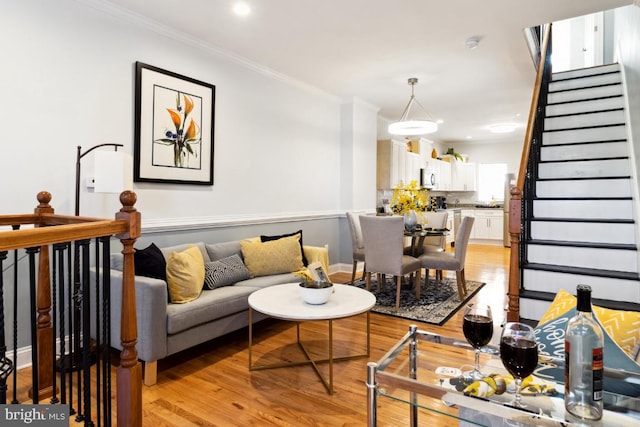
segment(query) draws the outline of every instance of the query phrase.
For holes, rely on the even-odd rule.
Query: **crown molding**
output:
[[[135,25],[185,44],[191,45],[204,51],[210,54],[224,59],[271,78],[278,80],[337,103],[342,103],[342,99],[338,96],[325,91],[317,87],[294,78],[259,64],[247,58],[214,45],[208,43],[153,20],[124,8],[113,4],[106,0],[76,0],[77,2],[110,15],[116,19]]]

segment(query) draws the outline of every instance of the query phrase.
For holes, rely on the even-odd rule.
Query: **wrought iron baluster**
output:
[[[32,247],[26,249],[29,259],[29,280],[30,302],[30,319],[31,339],[32,353],[31,351],[32,363],[32,398],[33,404],[39,404],[39,384],[38,369],[36,368],[38,365],[37,357],[38,353],[37,327],[36,322],[37,317],[36,292],[37,283],[36,276],[36,268],[35,255],[40,252],[40,247]]]
[[[75,301],[75,286],[74,282],[75,278],[72,274],[71,266],[75,264],[75,254],[73,258],[70,256],[67,263],[68,268],[67,272],[67,284],[74,284],[67,290],[68,313],[67,320],[69,335],[68,341],[69,345],[69,350],[61,363],[66,363],[65,368],[68,372],[68,384],[69,388],[68,393],[69,398],[68,401],[70,409],[69,414],[74,416],[77,412],[73,405],[73,373],[76,359],[75,346],[75,325],[74,321]],[[73,245],[75,253],[77,243],[75,241]]]
[[[0,403],[6,404],[7,379],[14,369],[12,361],[6,357],[5,325],[4,318],[4,275],[0,273]],[[3,263],[7,256],[8,252],[3,250],[0,254],[0,271],[3,271]]]
[[[17,361],[18,330],[17,312],[18,296],[18,249],[14,250],[13,281],[14,286],[13,289],[13,360]],[[17,373],[14,369],[13,376],[13,397],[12,404],[18,404],[19,402],[17,398]],[[11,229],[16,230],[20,229],[20,225],[13,225]]]
[[[82,294],[80,300],[81,315],[82,355],[82,375],[83,379],[82,388],[82,396],[84,400],[84,409],[80,411],[83,414],[84,426],[93,426],[91,410],[91,363],[90,359],[91,355],[91,329],[90,325],[91,321],[90,311],[91,299],[90,276],[89,272],[90,268],[89,244],[90,240],[82,240],[81,249],[82,253],[81,260],[81,270],[82,268],[81,282]]]
[[[64,254],[68,247],[68,243],[59,243],[53,245],[52,274],[52,323],[54,338],[52,341],[53,349],[52,353],[56,358],[57,352],[57,346],[55,337],[56,331],[60,331],[58,338],[60,342],[60,356],[59,361],[62,362],[64,355],[64,344],[65,338],[63,325],[58,328],[58,323],[63,324],[64,306]],[[57,372],[59,365],[53,362],[53,396],[50,403],[60,403],[60,399],[58,399]],[[62,400],[64,400],[63,387],[60,391]],[[64,380],[64,372],[61,373],[61,384]],[[58,289],[60,289],[60,293],[58,295]]]
[[[100,290],[100,277],[101,273],[100,266],[100,251],[102,238],[96,238],[95,241],[95,294],[95,342],[97,359],[96,368],[96,385],[95,389],[96,397],[96,412],[97,426],[101,427],[101,404],[103,397],[101,393],[101,371],[102,367],[101,362],[101,341]]]
[[[104,422],[104,426],[111,426],[111,368],[111,325],[110,302],[110,237],[104,237],[102,240],[103,245],[102,258],[102,283],[103,287],[102,292],[102,337],[103,345],[102,354],[104,378],[103,385],[103,394],[104,400],[103,404]]]
[[[81,342],[80,344],[81,331],[80,308],[83,295],[81,285],[81,270],[80,265],[81,251],[82,247],[86,244],[86,240],[74,241],[74,295],[73,318],[73,357],[72,359],[73,365],[72,369],[76,371],[77,407],[78,405],[75,421],[79,422],[83,421],[83,412],[82,385],[81,352]]]
[[[77,401],[78,409],[75,420],[79,422],[85,421],[85,414],[86,408],[82,409],[87,400],[84,398],[85,385],[84,379],[86,374],[84,367],[84,353],[87,349],[82,347],[82,342],[85,330],[83,327],[84,320],[83,318],[82,307],[88,291],[85,287],[87,276],[87,272],[84,267],[86,263],[88,268],[88,248],[89,240],[86,239],[75,242],[75,250],[76,254],[75,265],[77,269],[76,283],[74,284],[75,291],[74,324],[74,369],[76,370],[77,378],[76,389],[77,387]],[[76,289],[75,285],[79,285]]]
[[[56,316],[54,309],[54,315],[58,318],[59,326],[60,356],[56,365],[60,373],[60,387],[61,404],[67,404],[67,382],[66,347],[65,311],[66,307],[65,302],[65,284],[72,283],[69,281],[65,281],[65,269],[64,254],[67,253],[67,260],[70,261],[69,252],[71,243],[67,242],[59,245],[60,249],[60,256],[58,260],[59,268],[59,277],[58,298],[59,304]],[[69,261],[67,263],[67,277],[70,270]]]

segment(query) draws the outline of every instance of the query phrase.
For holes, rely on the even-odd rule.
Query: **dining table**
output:
[[[422,253],[421,248],[423,247],[425,238],[428,236],[444,236],[448,235],[449,230],[445,228],[441,228],[421,227],[419,226],[412,230],[407,230],[405,227],[404,236],[406,237],[410,237],[411,241],[409,255],[417,257]]]

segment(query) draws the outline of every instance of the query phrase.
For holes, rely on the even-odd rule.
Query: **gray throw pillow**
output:
[[[251,274],[238,255],[234,255],[215,261],[205,263],[205,277],[204,290],[212,290],[217,288],[234,284],[239,281],[251,278]]]

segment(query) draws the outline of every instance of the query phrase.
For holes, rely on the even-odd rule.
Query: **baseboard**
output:
[[[16,361],[14,361],[14,353],[12,349],[7,349],[6,353],[6,357],[13,363],[16,370],[27,368],[32,366],[32,345],[23,347],[16,349]],[[59,355],[61,346],[60,345],[60,341],[58,338],[56,341],[56,354]],[[70,344],[67,337],[65,344],[65,348],[69,348]]]
[[[6,356],[9,360],[11,360],[16,370],[18,370],[32,366],[32,346],[27,346],[17,349],[16,353],[16,357],[17,361],[13,359],[14,355],[14,351],[7,351]]]
[[[349,263],[350,264],[344,263],[336,263],[338,264],[333,264],[329,266],[329,274],[343,273],[347,273],[351,274],[353,265]],[[358,262],[356,271],[362,273],[364,268],[364,263]]]

